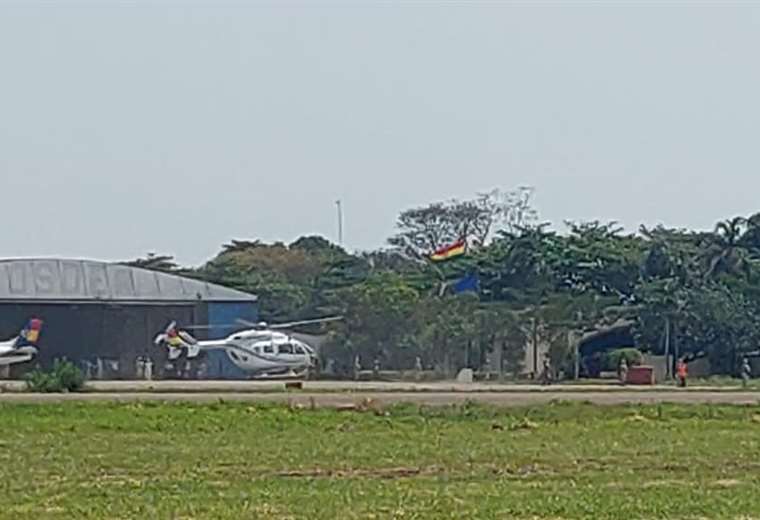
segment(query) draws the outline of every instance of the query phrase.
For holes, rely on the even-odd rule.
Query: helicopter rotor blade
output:
[[[333,317],[328,317],[296,321],[277,324],[270,324],[263,322],[256,323],[240,318],[235,321],[240,324],[254,328],[265,328],[273,330],[278,329],[286,329],[302,325],[321,323],[343,320],[343,316],[335,316]]]
[[[302,325],[321,323],[331,322],[343,320],[343,316],[337,316],[333,317],[329,317],[297,321],[279,324],[271,325],[270,324],[269,328],[274,329],[284,329]]]
[[[220,329],[232,329],[238,327],[238,325],[232,324],[226,324],[212,325],[190,325],[182,327],[183,329],[190,330],[199,330]]]
[[[258,327],[259,324],[240,318],[239,318],[235,321],[239,324],[249,327]]]

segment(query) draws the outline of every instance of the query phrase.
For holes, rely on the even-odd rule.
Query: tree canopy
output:
[[[435,202],[401,211],[387,248],[365,252],[349,252],[321,236],[304,236],[291,243],[265,243],[255,239],[232,240],[199,269],[181,269],[170,256],[152,254],[126,264],[149,269],[176,272],[260,295],[262,318],[276,322],[339,312],[347,319],[330,327],[326,351],[339,366],[350,367],[357,356],[366,363],[378,357],[386,367],[409,368],[418,356],[426,364],[449,372],[464,367],[481,368],[489,358],[498,358],[504,371],[517,372],[527,344],[538,339],[548,345],[555,366],[572,365],[567,337],[625,318],[629,322],[639,350],[709,358],[715,372],[733,373],[740,355],[757,350],[760,343],[760,293],[758,289],[760,250],[760,214],[735,217],[717,223],[712,231],[695,231],[658,227],[627,232],[615,222],[566,222],[558,230],[541,221],[531,203],[531,188],[510,191],[496,190],[467,199]],[[431,262],[430,253],[461,239],[467,244],[465,254],[444,262]]]

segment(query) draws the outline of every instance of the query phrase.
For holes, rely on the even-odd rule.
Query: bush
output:
[[[55,360],[52,370],[48,372],[37,369],[27,374],[26,379],[26,384],[29,391],[36,392],[56,393],[59,392],[78,392],[84,389],[85,378],[83,372],[72,363],[68,361]]]
[[[603,366],[605,371],[617,371],[618,367],[619,367],[621,358],[625,358],[628,367],[640,365],[642,361],[642,356],[641,352],[634,348],[622,348],[607,353],[603,359]]]

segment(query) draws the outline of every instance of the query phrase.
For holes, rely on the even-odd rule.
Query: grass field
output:
[[[290,409],[276,406],[159,404],[70,404],[58,405],[0,405],[0,518],[485,518],[567,519],[702,518],[760,518],[760,409],[744,407],[690,406],[602,407],[580,404],[555,404],[532,409],[498,410],[472,406],[422,410],[399,406],[382,414]]]

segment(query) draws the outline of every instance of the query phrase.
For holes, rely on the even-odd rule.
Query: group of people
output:
[[[752,368],[748,358],[744,356],[740,367],[739,374],[742,381],[742,385],[746,387],[752,377]],[[686,387],[687,383],[688,370],[686,362],[680,358],[676,365],[676,371],[679,387]]]
[[[353,376],[356,381],[360,380],[362,370],[361,359],[357,354],[354,359]],[[380,369],[380,361],[379,357],[375,357],[373,361],[372,368],[373,379],[379,379]]]
[[[685,359],[681,358],[676,362],[676,376],[679,387],[687,387],[688,367]],[[748,358],[744,357],[740,369],[740,376],[742,380],[742,384],[746,387],[752,377],[752,368]],[[621,356],[617,371],[618,377],[621,383],[625,384],[628,379],[628,362],[625,356]],[[550,362],[548,356],[544,359],[541,377],[541,384],[550,384],[552,380],[552,374]]]

